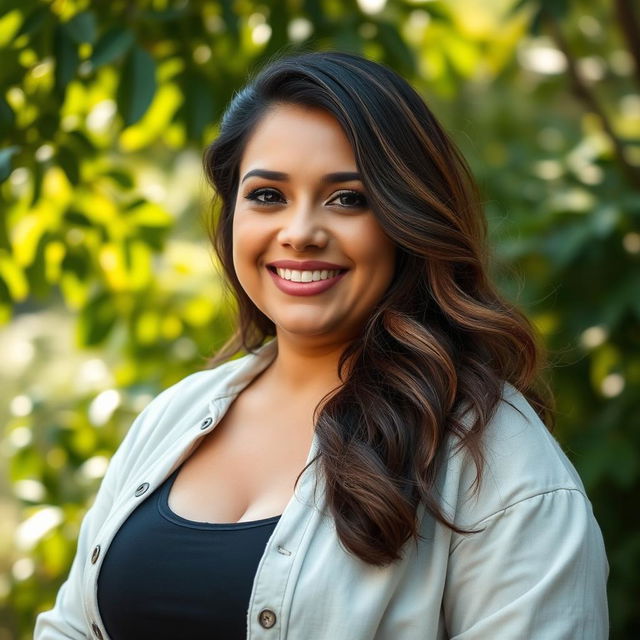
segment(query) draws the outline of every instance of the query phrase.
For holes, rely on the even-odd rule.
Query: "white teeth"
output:
[[[336,276],[341,272],[338,270],[317,270],[313,271],[309,270],[296,270],[277,268],[276,271],[281,278],[295,282],[304,282],[304,283],[329,279]]]

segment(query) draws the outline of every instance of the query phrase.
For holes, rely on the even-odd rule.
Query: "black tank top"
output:
[[[266,544],[280,517],[276,516],[255,521],[216,524],[195,522],[181,517],[171,511],[168,504],[169,492],[178,473],[178,468],[163,484],[135,509],[116,534],[103,561],[98,580],[98,604],[101,617],[112,640],[174,640],[178,638],[221,640],[246,640],[246,617],[255,573]]]

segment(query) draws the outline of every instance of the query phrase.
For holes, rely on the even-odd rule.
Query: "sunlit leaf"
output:
[[[130,209],[128,215],[128,219],[130,223],[136,226],[157,227],[168,228],[173,222],[173,218],[167,211],[157,204],[143,200]]]
[[[5,249],[0,249],[0,276],[4,281],[13,300],[20,302],[25,299],[29,291],[29,286],[23,272],[11,255],[7,253]]]
[[[164,133],[176,110],[184,98],[176,85],[167,83],[160,86],[148,108],[137,122],[123,131],[120,140],[121,147],[127,151],[133,151],[147,147]]]
[[[0,47],[5,47],[14,37],[21,25],[22,21],[22,17],[21,12],[16,9],[7,9],[3,15],[0,15]]]

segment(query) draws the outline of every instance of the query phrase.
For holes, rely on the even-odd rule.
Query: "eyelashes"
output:
[[[245,199],[253,202],[261,206],[271,206],[285,203],[286,201],[277,189],[263,187],[254,190],[244,196]],[[368,203],[366,197],[358,191],[350,189],[338,191],[327,203],[333,202],[334,200],[348,198],[352,203],[343,203],[339,204],[342,208],[353,209],[364,209],[368,207]]]

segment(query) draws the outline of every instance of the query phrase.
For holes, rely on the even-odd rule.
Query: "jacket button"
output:
[[[203,420],[200,426],[200,429],[203,430],[207,429],[213,422],[213,420],[211,417],[207,417],[207,418]]]
[[[103,636],[97,624],[93,623],[91,627],[94,635],[98,640],[103,640]]]
[[[139,497],[145,493],[149,488],[150,484],[146,482],[141,484],[136,488],[135,493],[135,497]]]
[[[91,564],[95,564],[99,557],[101,548],[100,545],[96,545],[93,550],[91,556]]]
[[[265,628],[269,628],[273,627],[276,622],[276,615],[273,611],[268,609],[265,609],[260,612],[258,617],[260,625]]]

